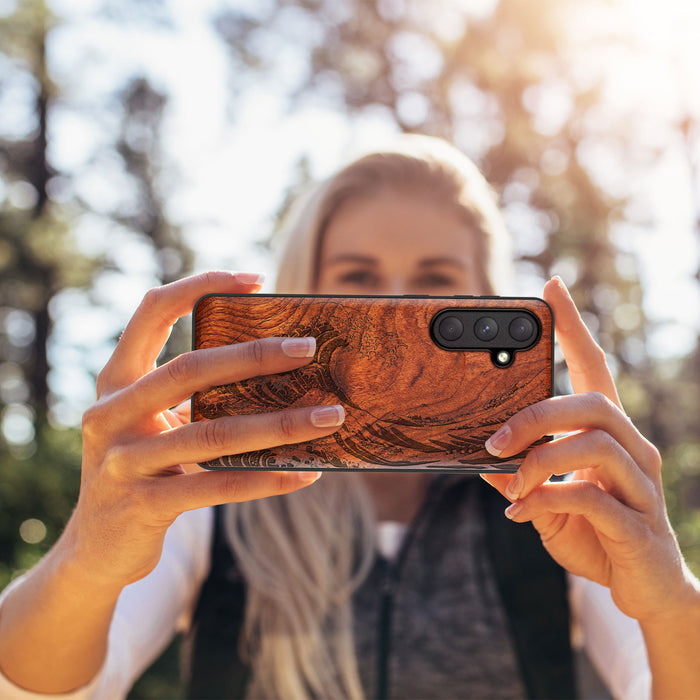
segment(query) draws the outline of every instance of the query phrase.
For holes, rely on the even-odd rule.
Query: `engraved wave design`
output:
[[[359,411],[362,410],[333,378],[331,371],[333,356],[340,349],[348,346],[348,341],[342,338],[339,332],[329,324],[324,324],[320,330],[316,327],[317,350],[316,359],[310,364],[285,374],[264,376],[212,389],[201,402],[200,409],[203,416],[209,418],[225,413],[229,414],[256,413],[273,409],[282,409],[302,403],[307,394],[313,390],[320,390],[330,395],[335,395],[340,402]],[[300,326],[293,335],[299,337],[310,334],[310,328]]]

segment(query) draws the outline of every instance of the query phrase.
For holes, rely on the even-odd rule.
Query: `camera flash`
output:
[[[510,361],[511,357],[509,351],[501,351],[497,353],[496,359],[499,365],[507,365]]]

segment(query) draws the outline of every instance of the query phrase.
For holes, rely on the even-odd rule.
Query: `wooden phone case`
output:
[[[199,300],[193,314],[193,345],[196,350],[272,336],[314,336],[317,340],[317,353],[310,364],[290,372],[251,379],[194,394],[192,401],[192,421],[323,404],[343,404],[347,418],[338,431],[321,439],[220,458],[203,464],[204,468],[331,470],[372,469],[382,471],[489,472],[513,472],[526,453],[501,461],[484,450],[484,443],[504,421],[524,407],[551,396],[553,340],[551,309],[540,299],[521,298],[351,297],[312,295],[231,295],[209,295]],[[443,308],[524,309],[537,316],[542,332],[533,348],[516,352],[512,364],[505,368],[495,366],[488,351],[447,351],[435,345],[429,330],[432,317]]]

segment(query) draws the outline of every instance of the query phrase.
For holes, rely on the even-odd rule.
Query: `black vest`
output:
[[[495,490],[477,478],[485,523],[486,543],[504,610],[507,617],[524,686],[529,698],[575,698],[576,690],[569,627],[569,610],[565,573],[544,550],[538,534],[530,524],[515,524],[502,515],[508,502]],[[222,520],[223,506],[215,508],[215,518],[211,570],[203,586],[183,652],[183,664],[188,685],[188,698],[202,700],[244,698],[251,669],[238,657],[238,644],[244,618],[246,586],[226,541]],[[459,488],[465,488],[466,478],[438,476],[449,484],[448,488],[438,489],[439,507],[449,507],[450,499],[460,497]]]

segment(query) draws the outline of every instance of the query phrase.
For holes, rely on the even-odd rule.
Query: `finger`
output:
[[[620,407],[622,407],[612,375],[607,365],[605,353],[597,343],[584,323],[566,287],[560,278],[556,277],[548,281],[544,287],[543,298],[551,307],[554,315],[556,336],[565,358],[573,388],[576,393],[595,391],[602,393]]]
[[[539,519],[551,522],[551,515],[560,514],[582,516],[603,536],[615,542],[633,541],[633,528],[638,529],[640,522],[633,511],[591,482],[586,480],[545,484],[536,489],[526,498],[516,501],[506,509],[506,515],[515,522],[533,521],[536,526]],[[552,534],[545,531],[540,531],[544,542],[551,538]]]
[[[175,428],[190,422],[190,415],[191,411],[190,406],[190,400],[179,403],[180,404],[169,410],[161,412],[162,418],[170,428]]]
[[[170,412],[174,418],[168,421],[173,428],[190,422],[191,410],[191,402],[188,398],[173,408]]]
[[[514,474],[499,474],[491,472],[486,473],[480,473],[481,478],[502,494],[507,499],[506,492],[507,487],[514,477]]]
[[[208,293],[240,293],[258,291],[263,277],[255,274],[215,271],[188,277],[166,285],[152,289],[147,293],[126,327],[112,356],[98,378],[98,393],[127,385],[135,381],[153,368],[158,356],[169,336],[172,325],[181,317],[191,313],[194,305],[199,298]]]
[[[231,383],[258,376],[289,371],[309,363],[315,354],[316,346],[315,337],[302,338],[268,338],[184,353],[158,368],[151,371],[139,380],[125,388],[112,398],[117,414],[121,406],[131,422],[160,412],[183,401],[195,393],[212,387]]]
[[[175,516],[187,510],[234,502],[239,502],[289,493],[312,484],[320,477],[321,472],[304,472],[244,471],[226,470],[215,472],[200,472],[174,476],[154,481],[151,487],[154,500],[162,510]]]
[[[521,410],[500,427],[487,441],[485,447],[490,454],[503,458],[517,454],[543,436],[583,430],[600,429],[610,434],[624,449],[649,477],[655,476],[661,466],[657,451],[639,432],[626,415],[602,393],[593,392],[545,399]]]
[[[626,450],[606,432],[598,429],[593,429],[556,440],[531,450],[523,461],[518,471],[505,490],[505,494],[510,500],[524,499],[553,474],[560,475],[579,470],[591,470],[593,482],[598,481],[604,490],[623,504],[644,513],[656,504],[656,493],[650,480],[639,468]]]
[[[265,414],[225,417],[188,424],[156,435],[148,435],[111,449],[106,458],[107,468],[122,472],[135,470],[147,474],[156,474],[173,465],[185,463],[202,463],[223,456],[271,448],[281,445],[308,441],[331,434],[343,423],[345,415],[341,405],[291,409]]]

